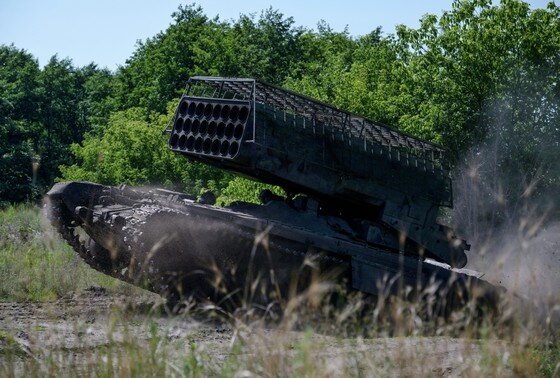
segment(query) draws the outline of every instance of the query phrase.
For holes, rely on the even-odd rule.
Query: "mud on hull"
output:
[[[347,283],[349,289],[355,289],[374,295],[394,293],[406,286],[410,287],[412,295],[429,285],[435,285],[448,305],[459,306],[469,300],[474,292],[485,303],[496,303],[500,290],[478,278],[393,252],[380,250],[353,240],[346,235],[327,235],[330,220],[300,213],[281,202],[265,205],[238,204],[226,209],[198,203],[193,198],[183,194],[164,190],[106,186],[82,182],[57,183],[48,194],[50,218],[57,229],[88,264],[104,273],[173,298],[192,296],[200,300],[210,300],[235,306],[243,302],[266,304],[283,300],[304,289],[314,280],[334,280]],[[86,237],[80,237],[78,228],[85,230]]]

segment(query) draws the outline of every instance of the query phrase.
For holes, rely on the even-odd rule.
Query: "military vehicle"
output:
[[[210,77],[191,77],[166,132],[169,136],[168,147],[185,158],[228,170],[252,179],[284,188],[286,196],[279,196],[266,189],[260,194],[262,204],[236,203],[216,208],[213,194],[207,193],[199,198],[163,189],[106,186],[87,182],[57,183],[48,194],[52,221],[62,235],[88,264],[102,272],[174,298],[185,296],[239,303],[239,298],[260,303],[270,303],[303,290],[315,279],[335,279],[353,289],[373,295],[396,293],[405,288],[411,293],[417,293],[430,284],[450,302],[463,303],[471,297],[473,287],[484,298],[495,296],[498,291],[495,287],[459,269],[466,265],[469,245],[446,226],[436,223],[440,208],[453,206],[452,188],[446,151],[441,147],[308,97],[255,79]]]

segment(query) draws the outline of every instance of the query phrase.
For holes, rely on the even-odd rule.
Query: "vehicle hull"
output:
[[[437,295],[450,303],[466,303],[474,293],[486,302],[495,302],[500,290],[475,276],[429,263],[418,258],[380,249],[354,239],[343,232],[342,221],[298,211],[279,201],[265,205],[237,204],[225,209],[198,203],[192,197],[164,190],[105,186],[82,182],[56,184],[48,194],[50,216],[54,225],[88,264],[104,273],[173,298],[193,297],[235,307],[244,303],[268,304],[272,302],[285,302],[315,283],[334,283],[375,296],[396,294],[400,291],[419,296],[429,286],[436,288]],[[88,236],[84,242],[77,235],[77,228],[83,229]],[[332,231],[335,221],[342,230],[338,233]]]

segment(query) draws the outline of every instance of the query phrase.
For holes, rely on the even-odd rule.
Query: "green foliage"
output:
[[[15,202],[35,199],[50,186],[59,174],[58,165],[70,163],[74,160],[70,150],[70,144],[81,141],[85,132],[91,129],[92,125],[104,123],[112,107],[107,97],[111,90],[112,74],[105,70],[98,70],[94,64],[77,70],[68,59],[59,60],[55,55],[41,71],[35,58],[29,54],[12,46],[0,46],[0,201]]]
[[[170,151],[167,146],[167,136],[162,133],[172,114],[161,115],[153,114],[146,119],[144,110],[139,108],[132,108],[125,111],[116,112],[112,114],[107,125],[101,133],[92,133],[88,134],[81,145],[73,143],[72,148],[75,155],[79,160],[78,164],[61,167],[62,176],[63,180],[84,180],[107,184],[114,184],[148,185],[157,184],[196,194],[203,188],[210,186],[216,189],[221,189],[227,176],[224,172],[199,164],[190,164],[182,157]]]
[[[556,342],[555,344],[554,342],[547,345],[539,345],[533,349],[532,354],[530,357],[533,358],[539,367],[540,373],[544,376],[549,377],[553,377],[558,375],[560,371],[560,343]]]
[[[534,126],[541,123],[558,104],[550,104],[550,96],[558,79],[560,63],[555,53],[560,47],[560,21],[558,8],[551,6],[550,10],[530,11],[528,4],[516,0],[504,1],[498,6],[492,6],[491,1],[456,1],[450,11],[444,13],[439,19],[435,16],[425,16],[418,31],[401,26],[398,30],[397,48],[408,53],[407,63],[411,72],[409,86],[412,96],[419,103],[415,108],[419,110],[417,115],[408,115],[404,123],[406,129],[415,123],[435,131],[442,141],[457,153],[484,138],[490,127],[500,121],[496,116],[496,109],[517,108],[517,116],[510,119],[512,137],[517,139],[517,129],[530,119]],[[535,112],[542,114],[541,119],[534,119]]]
[[[299,41],[304,29],[294,27],[293,18],[286,18],[280,13],[271,9],[263,12],[259,18],[243,15],[233,23],[207,18],[199,6],[181,6],[173,15],[173,22],[166,31],[138,44],[137,49],[124,67],[120,69],[116,77],[117,85],[116,98],[120,108],[141,107],[150,111],[165,112],[167,102],[176,97],[182,92],[188,77],[195,75],[253,76],[281,85],[296,64],[302,64],[301,55],[302,45]]]
[[[542,123],[551,124],[557,112],[558,92],[555,84],[558,80],[558,60],[555,51],[559,50],[559,10],[552,4],[547,11],[542,9],[531,11],[526,3],[513,0],[504,2],[499,6],[492,6],[491,1],[456,1],[451,10],[439,17],[430,14],[424,17],[418,30],[399,25],[396,36],[381,38],[370,35],[358,39],[351,55],[339,48],[322,60],[320,72],[289,83],[293,88],[397,127],[412,134],[443,143],[457,155],[485,137],[490,126],[496,122],[494,109],[505,106],[518,111],[512,122],[521,124],[532,118],[533,125]],[[505,104],[496,105],[496,100],[508,100]],[[516,126],[512,126],[513,139],[520,139],[515,136]],[[540,114],[539,119],[534,119],[535,114]],[[558,135],[554,135],[554,140],[558,142]]]
[[[251,180],[240,177],[234,177],[221,192],[221,194],[217,199],[217,203],[223,205],[228,205],[236,201],[240,201],[252,203],[260,203],[259,196],[262,190],[269,189],[275,194],[282,196],[285,196],[285,192],[281,188],[274,186]]]
[[[19,201],[31,199],[36,193],[36,184],[34,186],[32,162],[34,158],[33,143],[33,130],[37,124],[36,105],[39,98],[37,90],[39,70],[37,62],[31,55],[12,47],[0,47],[0,201]]]
[[[372,34],[355,40],[356,46],[348,51],[340,46],[320,60],[321,69],[287,82],[290,87],[413,134],[442,144],[451,151],[453,163],[458,163],[469,149],[491,151],[496,173],[490,180],[507,186],[506,198],[517,202],[531,181],[538,181],[537,196],[554,198],[560,186],[558,151],[560,147],[560,93],[558,85],[560,78],[560,9],[552,3],[545,9],[530,10],[528,3],[516,0],[502,1],[499,6],[485,0],[454,1],[451,9],[440,16],[425,15],[418,30],[399,25],[396,34],[383,38]],[[319,33],[316,38],[333,38],[327,33]]]
[[[207,187],[220,191],[232,176],[185,162],[164,151],[165,139],[157,134],[171,117],[167,104],[182,93],[187,78],[193,75],[252,76],[296,90],[426,139],[441,143],[450,149],[455,163],[467,150],[488,140],[497,141],[501,148],[498,154],[504,158],[498,162],[507,176],[521,172],[532,178],[539,172],[546,178],[540,184],[550,192],[559,188],[557,173],[560,169],[556,152],[559,147],[560,67],[560,9],[552,3],[545,9],[532,9],[521,0],[504,0],[498,6],[487,0],[457,0],[442,15],[425,15],[416,29],[398,25],[395,34],[384,35],[379,28],[362,37],[351,37],[346,30],[337,33],[322,21],[315,31],[295,26],[293,19],[271,9],[263,11],[260,16],[242,15],[236,20],[209,19],[198,5],[179,6],[168,29],[138,44],[135,52],[115,74],[91,65],[81,68],[74,68],[70,61],[55,57],[41,70],[33,56],[12,46],[0,47],[0,191],[0,199],[10,201],[29,199],[44,191],[59,174],[58,166],[64,165],[64,178],[79,178],[111,183],[136,183],[165,184],[197,193]],[[231,202],[234,191],[244,198],[255,198],[241,191],[244,182],[237,180],[224,195]],[[85,135],[87,140],[78,148]]]

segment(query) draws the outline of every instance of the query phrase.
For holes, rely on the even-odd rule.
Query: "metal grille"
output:
[[[349,137],[357,138],[369,143],[373,143],[398,150],[436,164],[441,168],[447,168],[447,161],[445,149],[429,142],[423,141],[401,132],[396,131],[387,126],[368,119],[334,107],[330,105],[288,90],[250,78],[230,78],[197,76],[189,79],[187,86],[187,95],[196,97],[249,100],[270,106],[275,109],[304,117],[315,125],[321,125],[328,130],[341,132]]]

